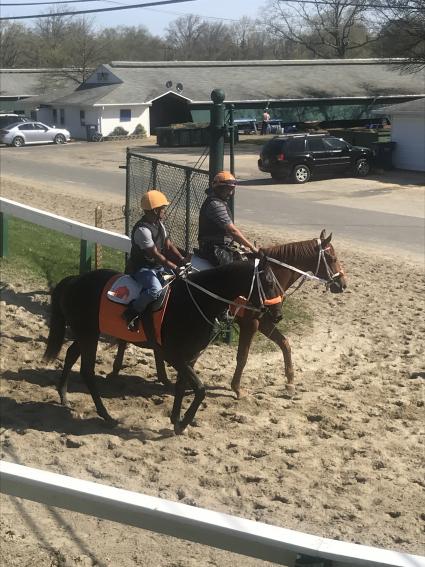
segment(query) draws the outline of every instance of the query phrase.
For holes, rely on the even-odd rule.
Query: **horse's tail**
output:
[[[43,361],[50,361],[56,359],[64,342],[66,329],[66,320],[61,305],[63,295],[71,281],[75,280],[77,276],[68,276],[60,281],[53,290],[51,296],[51,310],[49,332],[46,348],[43,357]]]

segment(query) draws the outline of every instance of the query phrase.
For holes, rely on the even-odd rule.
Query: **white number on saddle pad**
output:
[[[124,275],[115,280],[110,290],[107,291],[107,297],[111,300],[118,303],[123,304],[128,304],[139,296],[142,288],[142,286],[134,280],[130,275]]]

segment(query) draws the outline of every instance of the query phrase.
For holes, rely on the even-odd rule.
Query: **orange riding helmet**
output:
[[[170,204],[165,195],[161,192],[155,189],[151,189],[142,196],[141,201],[141,208],[146,211],[152,210],[158,208],[169,205]]]
[[[238,184],[236,179],[231,172],[227,171],[221,171],[216,174],[213,180],[212,184],[213,188],[221,186],[229,186],[234,187]]]

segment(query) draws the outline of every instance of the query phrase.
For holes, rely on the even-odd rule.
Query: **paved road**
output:
[[[424,177],[419,174],[393,172],[364,180],[344,178],[315,181],[302,186],[287,184],[273,184],[268,175],[258,172],[256,165],[257,149],[243,151],[237,159],[238,174],[245,180],[237,191],[236,222],[254,222],[270,226],[293,227],[309,234],[317,234],[323,227],[343,238],[373,245],[386,246],[404,253],[424,257],[425,243],[425,189],[420,184]],[[119,147],[110,144],[71,144],[67,146],[43,146],[19,149],[1,148],[0,153],[2,175],[43,183],[69,187],[69,193],[93,193],[102,192],[123,201],[125,192],[125,171],[119,169],[117,165],[125,163],[125,146]],[[194,163],[200,153],[198,147],[185,152],[180,148],[174,153],[150,147],[145,151],[166,160],[171,158],[180,163]]]

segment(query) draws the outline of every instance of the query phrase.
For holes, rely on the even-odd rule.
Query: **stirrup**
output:
[[[139,332],[138,324],[139,318],[140,317],[138,313],[137,315],[133,317],[130,321],[127,321],[127,329],[132,332]]]

